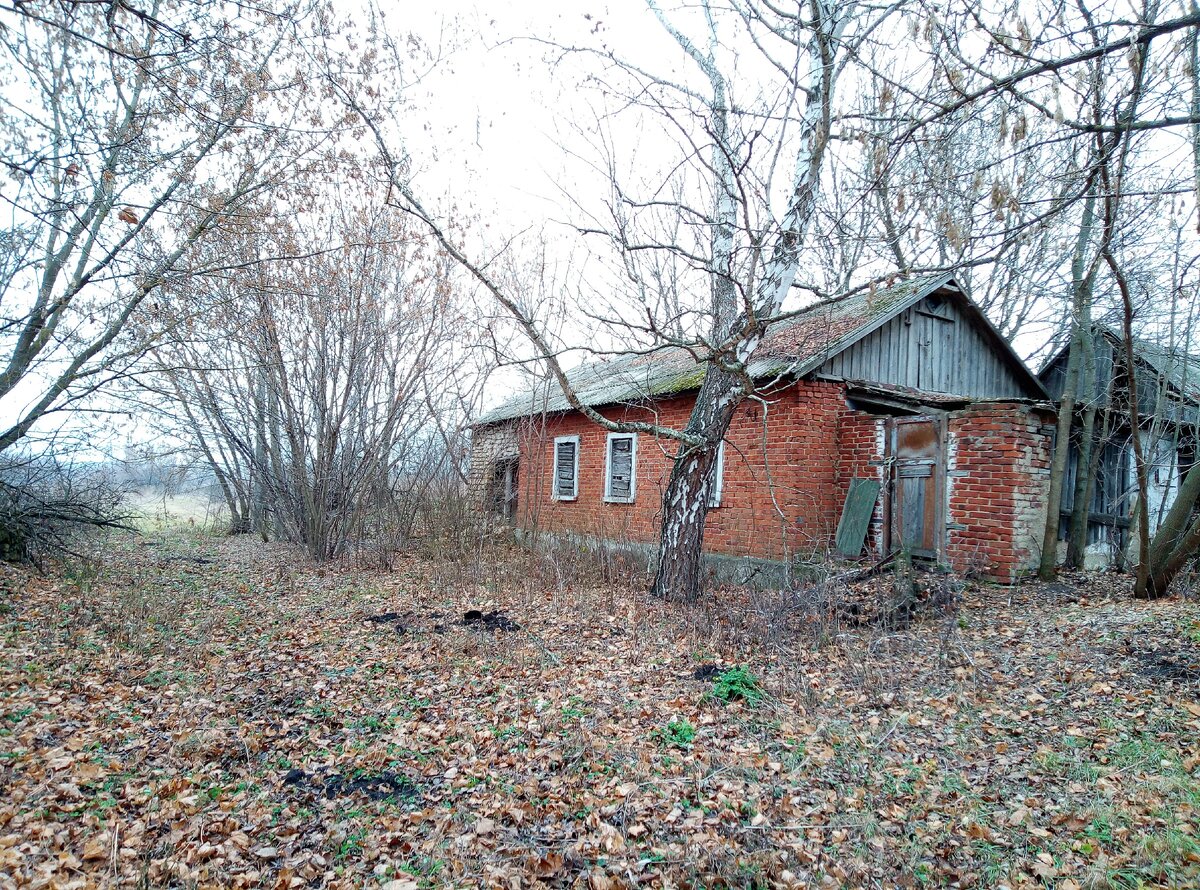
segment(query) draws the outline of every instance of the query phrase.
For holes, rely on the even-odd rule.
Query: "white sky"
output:
[[[570,60],[552,69],[543,62],[554,51],[531,37],[561,45],[611,49],[617,54],[673,79],[695,81],[696,70],[647,8],[645,0],[612,0],[600,3],[575,0],[552,3],[518,0],[478,3],[473,0],[446,0],[434,8],[418,8],[390,14],[391,25],[410,29],[429,44],[447,46],[448,54],[418,91],[431,128],[429,144],[436,144],[436,158],[409,140],[415,154],[429,162],[417,184],[422,194],[433,195],[449,190],[492,223],[494,233],[542,229],[548,237],[579,241],[561,222],[578,219],[578,213],[565,205],[562,188],[584,201],[604,195],[604,182],[563,149],[587,154],[585,139],[571,131],[569,121],[590,121],[589,92],[578,88],[584,63]],[[655,134],[616,130],[623,152],[644,151]],[[665,11],[677,23],[694,22],[695,8],[680,0],[663,0]],[[1042,346],[1046,333],[1042,328],[1017,338],[1017,350],[1027,355]],[[739,77],[752,79],[753,52],[731,61]],[[1164,152],[1178,152],[1184,131],[1160,134]],[[854,88],[843,81],[841,91]]]
[[[623,0],[611,5],[569,0],[553,3],[511,1],[479,4],[470,0],[446,0],[433,8],[405,10],[402,16],[388,15],[389,24],[414,32],[431,47],[443,46],[445,58],[412,93],[429,125],[429,143],[423,147],[410,138],[410,150],[421,159],[434,161],[417,185],[430,193],[448,186],[478,205],[502,215],[506,226],[518,229],[562,214],[558,188],[566,165],[560,143],[569,137],[565,113],[579,70],[569,59],[557,70],[550,70],[542,59],[554,51],[537,40],[592,47],[600,47],[602,34],[638,51],[673,48],[641,0]]]

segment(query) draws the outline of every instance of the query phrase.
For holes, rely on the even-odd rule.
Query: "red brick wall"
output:
[[[1036,566],[1048,489],[1050,456],[1049,437],[1042,429],[1047,420],[1028,407],[1010,403],[981,403],[949,415],[947,435],[948,505],[946,548],[951,564],[958,570],[975,569],[1003,582],[1013,582]]]
[[[812,549],[829,549],[851,478],[875,478],[886,483],[886,418],[849,409],[842,384],[824,381],[800,381],[767,403],[745,402],[738,409],[727,437],[722,505],[709,511],[705,539],[709,552],[780,559]],[[1049,443],[1041,430],[1045,420],[1026,407],[1010,403],[984,403],[947,415],[946,556],[957,570],[977,569],[999,580],[1013,581],[1036,563],[1049,466]],[[521,514],[526,527],[644,543],[657,541],[662,498],[677,443],[643,434],[638,436],[635,503],[606,503],[603,498],[607,432],[576,413],[524,420],[520,428]],[[554,437],[565,435],[580,436],[579,494],[575,501],[554,501],[550,495]],[[615,420],[651,420],[681,429],[693,402],[687,396],[662,401],[653,408],[607,408],[602,413]],[[883,486],[867,538],[868,551],[882,555],[888,490]]]
[[[786,389],[764,407],[760,402],[745,402],[739,407],[727,435],[721,505],[709,511],[705,536],[706,548],[713,552],[781,559],[806,548],[827,546],[835,528],[846,486],[840,474],[839,424],[847,409],[840,384],[805,381]],[[677,446],[672,440],[638,435],[635,503],[627,504],[606,503],[603,498],[606,432],[575,412],[529,421],[521,438],[522,495],[524,523],[543,529],[642,542],[657,541],[663,493]],[[550,498],[554,437],[577,434],[580,438],[579,492],[576,501],[555,501]],[[607,408],[602,413],[614,420],[651,420],[681,429],[692,406],[691,395],[659,402],[653,413],[643,408]]]

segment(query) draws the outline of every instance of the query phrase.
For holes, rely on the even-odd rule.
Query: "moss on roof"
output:
[[[802,376],[856,339],[860,335],[953,279],[949,274],[904,280],[889,288],[816,303],[799,311],[795,316],[772,327],[748,363],[748,372],[756,379],[783,374]],[[618,404],[635,404],[700,388],[708,368],[685,349],[670,346],[650,353],[637,353],[585,364],[566,372],[572,388],[582,402],[593,407]],[[567,399],[555,383],[545,383],[520,394],[480,417],[477,426],[545,412],[550,413],[571,410]]]
[[[653,386],[649,394],[654,395],[666,395],[689,391],[693,389],[698,389],[702,384],[707,372],[707,364],[700,364],[694,369],[685,371],[662,383]]]

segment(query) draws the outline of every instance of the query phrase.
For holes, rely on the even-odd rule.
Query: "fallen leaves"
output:
[[[1198,609],[1188,603],[1135,604],[1091,590],[1085,603],[1030,606],[1037,590],[971,593],[963,616],[884,635],[854,630],[817,649],[806,636],[782,636],[761,647],[725,625],[625,590],[541,591],[519,552],[488,553],[487,586],[469,581],[483,568],[409,559],[391,574],[366,575],[353,567],[309,567],[287,548],[241,540],[179,539],[151,547],[117,537],[111,569],[86,592],[66,578],[9,575],[0,698],[0,885],[70,880],[211,886],[379,886],[393,890],[447,886],[817,886],[823,875],[846,886],[1093,886],[1100,876],[1154,887],[1198,881],[1197,689],[1185,681],[1148,675],[1142,654],[1183,646]],[[713,677],[696,680],[696,662],[745,665],[765,693],[761,700],[711,695]],[[720,616],[767,608],[725,591]],[[505,623],[445,621],[468,610],[514,617]],[[947,639],[971,661],[946,662]]]
[[[87,840],[83,847],[82,856],[84,861],[92,862],[108,859],[111,851],[111,839],[107,833],[98,833]]]

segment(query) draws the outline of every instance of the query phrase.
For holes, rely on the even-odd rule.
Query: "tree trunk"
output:
[[[1123,360],[1127,402],[1130,420],[1130,429],[1138,486],[1138,502],[1141,513],[1140,521],[1137,526],[1139,556],[1136,571],[1134,594],[1140,598],[1152,598],[1157,595],[1150,590],[1150,558],[1151,545],[1149,533],[1149,487],[1148,474],[1141,434],[1141,422],[1137,376],[1133,344],[1132,321],[1134,312],[1131,293],[1126,279],[1113,254],[1106,248],[1104,254],[1122,297],[1123,345]]]
[[[1135,595],[1140,598],[1153,599],[1165,596],[1174,578],[1190,558],[1194,556],[1200,543],[1200,520],[1192,521],[1192,515],[1196,504],[1200,497],[1200,462],[1196,462],[1188,472],[1176,496],[1141,561],[1146,567],[1146,582],[1135,586]]]
[[[1058,536],[1061,519],[1062,494],[1070,446],[1070,433],[1074,418],[1076,396],[1081,375],[1080,365],[1083,352],[1083,338],[1091,338],[1090,319],[1091,292],[1095,266],[1086,262],[1087,251],[1091,241],[1094,222],[1095,193],[1090,191],[1084,202],[1081,220],[1072,259],[1072,329],[1066,377],[1058,411],[1056,443],[1051,465],[1050,488],[1047,503],[1047,512],[1038,575],[1044,581],[1051,581],[1056,577]]]
[[[831,58],[848,21],[843,8],[819,4],[820,14],[813,26],[807,103],[800,124],[800,141],[791,193],[771,249],[760,258],[763,267],[753,289],[754,299],[741,302],[733,277],[733,235],[736,225],[738,184],[726,138],[728,108],[725,82],[712,57],[707,57],[660,16],[667,29],[707,75],[713,88],[710,123],[714,137],[713,183],[716,188],[712,220],[712,268],[710,272],[714,341],[735,344],[722,350],[719,361],[711,361],[684,432],[702,440],[702,446],[681,442],[664,496],[657,571],[651,592],[662,598],[697,599],[703,588],[703,538],[717,450],[729,427],[734,412],[749,392],[745,366],[766,331],[764,321],[779,313],[799,269],[801,246],[815,209],[824,154],[829,140],[829,104],[837,74]]]
[[[664,495],[658,563],[652,593],[661,598],[691,601],[699,597],[703,587],[703,539],[719,444],[725,436],[737,407],[746,395],[740,378],[718,366],[710,365],[699,393],[686,430],[703,438],[707,444],[703,447],[680,445]]]
[[[1095,432],[1098,396],[1096,382],[1095,340],[1089,329],[1082,341],[1082,361],[1079,371],[1079,384],[1076,395],[1082,394],[1086,400],[1082,420],[1082,427],[1078,443],[1078,455],[1068,536],[1067,566],[1071,568],[1078,568],[1083,565],[1087,544],[1087,536],[1091,497],[1093,489],[1092,456],[1097,447]]]
[[[1062,496],[1069,456],[1071,427],[1074,415],[1075,395],[1079,376],[1078,347],[1079,332],[1077,328],[1073,334],[1069,350],[1064,388],[1059,402],[1055,444],[1050,470],[1050,487],[1047,500],[1047,510],[1038,575],[1042,581],[1051,581],[1056,577],[1058,544]]]
[[[1188,561],[1194,558],[1200,545],[1200,519],[1196,519],[1178,542],[1174,550],[1162,562],[1148,565],[1147,580],[1143,591],[1139,594],[1135,587],[1135,594],[1146,599],[1157,599],[1167,596],[1172,582]]]
[[[269,539],[265,519],[267,478],[266,461],[266,426],[265,410],[267,382],[265,369],[261,368],[257,372],[258,376],[254,404],[255,449],[250,480],[251,496],[250,524],[252,529],[258,531],[264,543]]]

